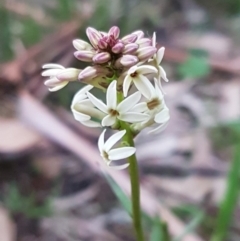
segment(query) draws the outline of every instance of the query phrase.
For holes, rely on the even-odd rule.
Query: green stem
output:
[[[136,155],[134,154],[128,158],[129,164],[129,172],[131,184],[131,194],[132,210],[132,214],[133,222],[137,238],[137,241],[144,241],[144,236],[142,226],[141,217],[140,196],[140,189],[139,180],[138,165],[136,157]],[[132,133],[127,123],[121,122],[121,124],[122,128],[126,130],[126,134],[124,137],[124,141],[126,141],[129,145],[134,147],[134,143]]]

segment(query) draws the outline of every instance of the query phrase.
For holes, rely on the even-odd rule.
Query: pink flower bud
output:
[[[87,50],[82,50],[80,51],[76,51],[74,54],[75,57],[80,60],[86,62],[92,62],[92,59],[95,53],[95,52]]]
[[[124,44],[133,43],[137,40],[138,36],[135,34],[128,34],[130,35],[126,35],[126,36],[122,38],[122,41]]]
[[[123,66],[128,67],[135,65],[138,61],[139,63],[139,61],[138,57],[137,57],[133,55],[123,55],[120,59],[119,61]]]
[[[103,53],[99,53],[95,55],[94,54],[93,61],[95,63],[96,63],[100,64],[108,62],[111,58],[110,54],[107,52],[101,52]]]
[[[141,60],[145,60],[152,57],[156,52],[157,50],[156,48],[151,46],[146,46],[148,47],[144,47],[139,49],[138,48],[137,55],[139,59],[139,60],[143,61]]]
[[[100,39],[98,43],[98,47],[101,49],[106,49],[108,45],[108,44],[104,39]]]
[[[140,30],[136,30],[138,31],[133,31],[135,32],[131,33],[137,35],[137,39],[140,39],[144,37],[144,32]]]
[[[135,53],[138,48],[138,44],[134,43],[129,43],[131,44],[126,44],[123,51],[123,54],[131,54]]]
[[[112,52],[117,54],[121,52],[122,52],[122,51],[124,48],[124,44],[120,42],[119,42],[113,46],[111,50],[112,50]]]
[[[143,47],[149,46],[152,46],[152,40],[148,38],[143,38],[139,39],[135,42],[140,45],[138,46],[142,48]]]
[[[88,43],[87,42],[80,39],[75,39],[77,40],[73,40],[73,45],[76,50],[88,50],[92,49],[92,46]]]
[[[97,76],[97,69],[94,67],[89,66],[87,67],[81,71],[79,75],[78,76],[78,80],[83,80],[87,78],[93,78]]]
[[[109,37],[111,35],[113,35],[116,40],[118,38],[120,33],[120,29],[116,26],[112,26],[114,27],[111,27],[108,33]]]
[[[95,49],[97,48],[99,40],[101,39],[101,34],[95,29],[91,27],[88,27],[86,31],[87,37],[88,35],[89,40]]]

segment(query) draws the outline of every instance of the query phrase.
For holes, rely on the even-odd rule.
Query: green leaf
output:
[[[206,56],[204,56],[203,52],[199,50],[193,50],[192,52],[185,62],[184,62],[178,66],[178,71],[179,75],[183,78],[197,78],[204,77],[208,75],[210,71],[210,67],[207,60]]]
[[[117,184],[109,175],[105,174],[106,179],[108,182],[113,191],[117,197],[124,208],[129,214],[131,217],[132,211],[131,202],[129,198],[128,197]]]
[[[188,234],[189,233],[190,233],[195,230],[204,219],[205,215],[203,211],[198,211],[198,213],[196,215],[185,228],[182,234],[181,234],[173,240],[175,241],[179,241],[183,240],[184,236]]]
[[[153,225],[150,237],[150,241],[164,241],[163,239],[163,235],[162,224],[159,218],[160,217],[155,217],[155,219],[153,221]]]
[[[217,217],[215,229],[212,236],[211,241],[224,241],[227,234],[227,231],[230,224],[233,216],[233,212],[237,204],[240,184],[239,185],[240,169],[240,147],[239,143],[236,147],[234,158],[233,158],[231,167],[228,175],[227,186],[224,197],[220,206],[219,212]]]

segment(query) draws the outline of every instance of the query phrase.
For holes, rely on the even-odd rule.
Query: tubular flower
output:
[[[76,81],[81,70],[73,68],[64,68],[62,65],[49,63],[50,64],[46,64],[41,68],[46,69],[46,70],[42,72],[42,76],[46,77],[50,77],[43,83],[50,89],[48,90],[53,92],[61,89],[66,86],[69,82],[70,81]]]
[[[117,169],[123,169],[127,167],[128,167],[129,164],[128,163],[120,165],[115,166],[111,165],[112,161],[116,161],[119,160],[124,159],[131,156],[132,155],[136,152],[136,148],[134,147],[121,147],[113,149],[111,148],[126,134],[126,130],[123,130],[118,132],[113,135],[105,142],[104,139],[106,129],[105,129],[100,136],[98,142],[98,146],[100,153],[101,156],[105,162],[108,166]]]
[[[104,113],[107,115],[102,119],[102,126],[111,126],[115,124],[117,120],[119,120],[132,123],[139,122],[146,120],[150,117],[146,114],[138,112],[134,112],[130,110],[132,108],[137,104],[141,97],[141,96],[140,92],[137,92],[132,95],[128,97],[118,104],[117,101],[117,90],[116,88],[117,82],[115,79],[109,86],[107,90],[106,97],[106,104],[105,104],[100,100],[90,93],[87,93],[88,96],[94,106],[95,106]]]
[[[100,123],[92,120],[90,119],[93,117],[100,120],[104,117],[104,114],[95,108],[91,102],[88,98],[87,93],[94,87],[90,85],[87,85],[79,91],[78,91],[74,97],[71,105],[71,109],[73,113],[75,119],[84,125],[90,127],[101,127]]]

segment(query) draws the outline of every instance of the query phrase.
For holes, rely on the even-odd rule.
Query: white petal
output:
[[[146,102],[142,102],[137,104],[129,110],[132,112],[143,112],[147,110],[148,110],[147,105],[147,103]]]
[[[106,142],[104,146],[104,148],[107,152],[125,135],[126,131],[127,130],[121,130],[123,131],[120,131],[112,135]]]
[[[160,64],[164,55],[165,48],[163,47],[162,47],[158,50],[156,58],[157,60],[158,66]]]
[[[124,113],[119,116],[118,119],[120,119],[120,120],[132,123],[134,123],[148,120],[150,116],[146,114],[142,113],[128,112],[126,113]]]
[[[45,77],[48,76],[54,76],[62,72],[62,69],[48,69],[44,71],[43,71],[41,75]]]
[[[154,119],[155,122],[160,123],[164,123],[168,121],[170,117],[169,113],[169,109],[167,108],[165,108],[157,114]]]
[[[138,78],[133,80],[134,83],[136,87],[142,94],[143,95],[148,99],[150,99],[152,94],[153,92],[154,94],[154,89],[149,79],[143,75],[139,75]]]
[[[62,83],[54,87],[48,89],[49,91],[54,92],[59,90],[66,86],[69,82],[67,80],[66,82],[62,82]]]
[[[140,74],[144,74],[157,73],[157,69],[155,67],[148,65],[143,65],[141,66],[140,66],[137,68],[137,72]]]
[[[72,110],[74,117],[76,120],[81,122],[84,121],[90,120],[92,118],[90,116],[77,111],[73,109]]]
[[[45,64],[41,67],[44,69],[52,68],[61,69],[65,69],[64,66],[57,64],[51,63],[47,63],[49,64]]]
[[[163,99],[163,94],[159,86],[159,82],[155,77],[154,79],[155,89],[156,97],[161,100]]]
[[[104,129],[100,136],[98,140],[98,148],[101,153],[102,153],[102,152],[104,149],[104,138],[106,130],[107,129]]]
[[[111,165],[111,162],[108,162],[108,167],[112,169],[118,170],[122,170],[128,167],[129,165],[129,163],[118,165],[115,166]]]
[[[84,87],[77,92],[74,97],[72,103],[74,103],[82,100],[86,98],[87,98],[86,92],[90,91],[93,87],[92,85],[88,85]]]
[[[152,39],[152,46],[155,47],[156,47],[156,33],[154,31]]]
[[[114,149],[113,149],[108,152],[109,159],[114,161],[115,160],[125,159],[126,158],[133,155],[136,151],[136,148],[134,147],[122,147]]]
[[[117,92],[116,87],[117,81],[115,80],[111,82],[111,83],[108,87],[106,96],[107,100],[106,99],[107,107],[110,109],[116,109],[117,103]]]
[[[164,128],[165,130],[168,124],[168,122],[165,123],[160,125],[156,128],[148,132],[148,134],[156,134],[164,130]]]
[[[102,126],[112,126],[116,121],[116,117],[115,116],[107,115],[102,119]]]
[[[118,109],[119,113],[123,113],[126,112],[138,103],[138,102],[141,98],[141,93],[139,92],[137,92],[128,97],[124,100],[117,106],[117,111]]]
[[[124,97],[126,97],[128,93],[128,91],[130,87],[132,80],[132,78],[128,75],[124,78],[123,87],[123,91]]]
[[[85,126],[94,128],[97,127],[101,127],[101,124],[97,122],[90,120],[86,121],[82,121],[81,124],[85,125]]]
[[[99,109],[105,113],[108,113],[108,111],[107,107],[102,101],[98,99],[93,95],[91,93],[87,92],[87,95],[88,97],[95,106]]]
[[[169,80],[167,78],[165,70],[160,66],[159,65],[161,77],[166,81],[164,82],[168,82]]]

